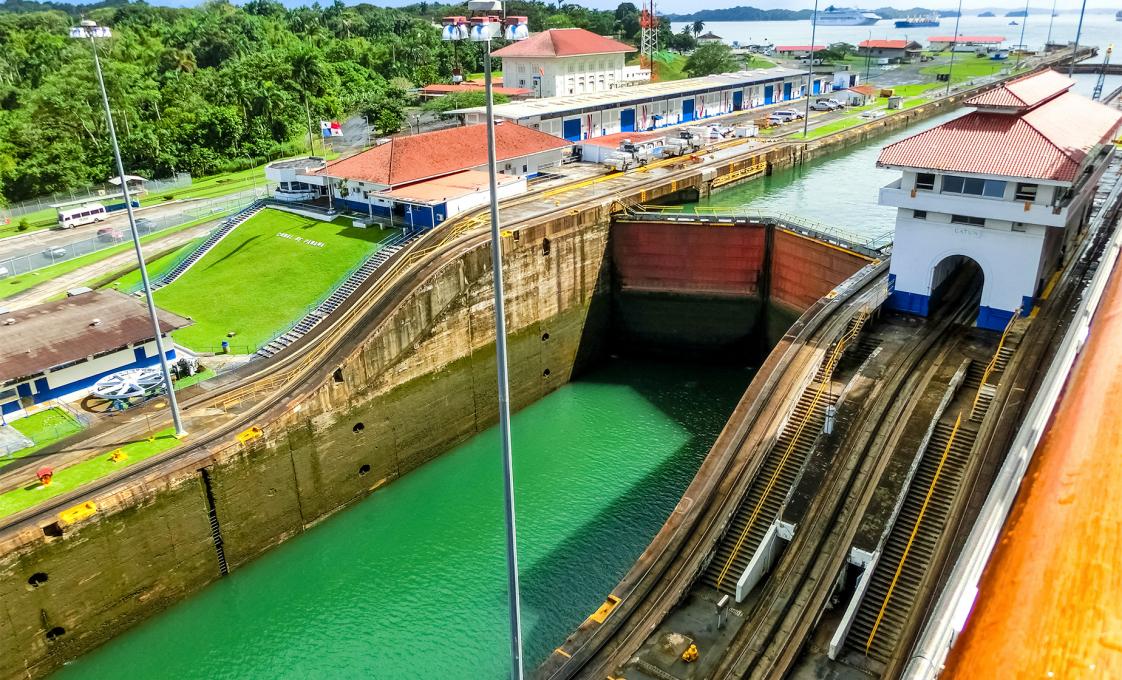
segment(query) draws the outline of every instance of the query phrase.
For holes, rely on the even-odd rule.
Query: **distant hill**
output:
[[[987,18],[994,17],[996,16],[994,12],[990,11],[986,11],[979,14],[978,15],[979,17],[983,17]]]

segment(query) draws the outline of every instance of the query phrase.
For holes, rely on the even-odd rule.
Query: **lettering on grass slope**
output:
[[[324,247],[324,243],[318,241],[307,239],[282,232],[277,232],[279,237],[292,240],[316,247]]]

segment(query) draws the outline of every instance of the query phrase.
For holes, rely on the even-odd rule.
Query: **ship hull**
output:
[[[930,27],[936,27],[940,26],[940,22],[936,21],[895,21],[895,28],[907,28]]]

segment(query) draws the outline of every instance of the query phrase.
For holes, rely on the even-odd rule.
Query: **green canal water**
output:
[[[500,461],[497,434],[493,428],[391,485],[58,672],[59,678],[502,678],[507,672],[508,639]],[[616,358],[513,416],[513,432],[527,667],[534,667],[601,603],[668,516],[750,380],[751,369],[725,366],[671,364]]]
[[[774,215],[790,214],[840,230],[858,237],[863,241],[889,235],[894,229],[896,208],[878,205],[879,189],[899,178],[900,171],[876,167],[876,161],[882,147],[928,128],[965,114],[967,109],[958,110],[922,121],[888,135],[790,169],[780,170],[764,178],[715,192],[709,197],[689,206],[701,212],[707,207],[738,208]]]

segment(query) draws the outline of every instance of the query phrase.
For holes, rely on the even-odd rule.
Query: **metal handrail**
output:
[[[993,356],[984,371],[980,381],[979,387],[971,406],[971,414],[973,414],[982,395],[982,389],[986,384],[988,379],[994,370],[1004,345],[1019,315],[1022,308],[1020,306],[1015,309],[1011,318],[1003,332]]]
[[[946,461],[959,429],[961,423],[962,415],[960,411],[932,479],[906,545],[873,626],[865,645],[865,652],[867,656],[891,598],[904,565],[908,557],[916,536],[940,477]]]
[[[821,381],[809,407],[801,419],[795,432],[760,497],[749,519],[745,524],[734,548],[723,567],[715,584],[718,590],[741,549],[765,502],[804,429],[829,384],[829,380],[842,354],[850,341],[859,334],[869,314],[863,309],[856,318],[856,323],[842,335],[827,361],[824,370],[826,379]]]

